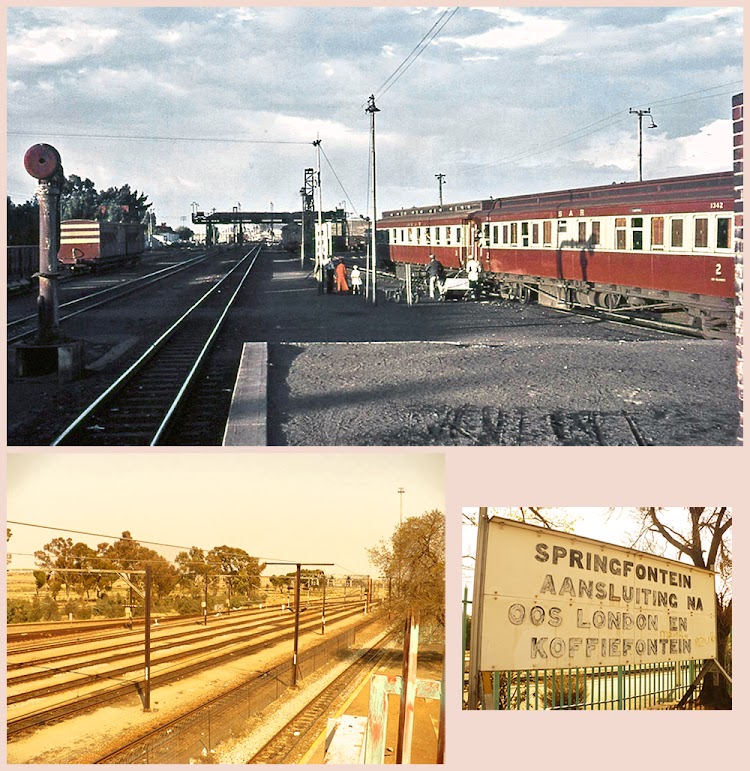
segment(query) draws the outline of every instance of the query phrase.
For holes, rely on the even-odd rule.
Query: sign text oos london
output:
[[[486,671],[632,664],[708,658],[716,656],[714,573],[681,563],[570,534],[495,518],[488,525],[483,595],[480,669]]]

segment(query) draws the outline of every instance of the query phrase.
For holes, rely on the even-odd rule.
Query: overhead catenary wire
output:
[[[445,9],[438,19],[391,75],[373,92],[376,99],[384,95],[403,75],[442,30],[458,11],[459,7],[452,9]]]
[[[13,520],[6,520],[7,524],[11,524],[38,528],[81,535],[86,535],[120,541],[129,539],[123,539],[122,535],[117,536],[65,528],[55,526],[51,526]],[[142,539],[132,538],[131,540],[138,544],[146,544],[178,549],[188,550],[200,547],[171,544],[146,540]],[[282,558],[255,556],[255,559],[264,562],[269,562]]]
[[[320,148],[321,152],[325,159],[339,185],[341,188],[355,215],[359,216],[358,212],[351,199],[348,193],[335,170],[330,160],[324,150],[321,143]]]
[[[45,129],[45,133],[53,138],[109,139],[114,140],[143,141],[209,142],[228,143],[255,144],[290,145],[308,146],[310,141],[284,140],[261,140],[246,138],[216,137],[157,136],[153,135],[130,135],[108,134],[74,133],[66,133]],[[6,131],[7,136],[38,136],[40,132],[20,131]]]
[[[513,155],[498,160],[480,164],[476,164],[476,168],[486,168],[503,165],[527,159],[575,142],[614,126],[627,121],[629,117],[627,110],[623,109],[604,118],[544,143],[519,151]],[[743,83],[740,81],[733,81],[717,86],[650,102],[649,104],[664,109],[674,106],[732,94],[733,90],[717,93],[706,93],[718,89],[723,89]]]

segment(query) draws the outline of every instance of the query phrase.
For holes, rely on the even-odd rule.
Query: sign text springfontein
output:
[[[714,573],[685,564],[574,535],[493,517],[488,525],[482,606],[482,625],[479,669],[483,671],[616,665],[716,658]]]

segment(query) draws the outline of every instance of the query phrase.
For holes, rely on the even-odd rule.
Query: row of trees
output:
[[[56,600],[64,588],[66,599],[73,593],[84,600],[95,599],[110,591],[119,573],[125,574],[135,587],[144,587],[144,576],[133,571],[144,571],[146,563],[151,566],[152,589],[157,599],[162,598],[177,590],[192,596],[199,596],[205,591],[206,581],[212,590],[220,585],[225,587],[229,596],[248,596],[260,586],[260,574],[266,565],[240,548],[223,545],[205,551],[197,547],[178,554],[173,564],[153,550],[136,541],[129,531],[124,531],[119,539],[113,543],[100,543],[95,550],[81,542],[74,543],[70,538],[55,538],[34,554],[40,569],[34,571],[38,591],[45,587]]]
[[[70,175],[63,183],[60,200],[60,216],[62,220],[73,219],[91,219],[110,222],[147,223],[152,214],[149,210],[152,206],[146,195],[130,188],[129,184],[98,191],[90,178],[83,179],[75,175]],[[17,206],[8,195],[7,199],[8,245],[32,245],[38,243],[39,227],[39,207],[35,198]]]

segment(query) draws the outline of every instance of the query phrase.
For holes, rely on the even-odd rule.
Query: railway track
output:
[[[142,660],[131,665],[96,674],[85,675],[74,682],[61,683],[7,698],[8,706],[23,700],[29,700],[74,689],[77,693],[70,699],[16,716],[9,715],[7,719],[7,734],[9,738],[25,731],[79,714],[106,703],[137,693],[142,696],[144,684],[140,677],[136,680],[126,679],[129,674],[142,671]],[[225,648],[230,648],[218,654],[208,653],[204,649],[181,652],[152,661],[150,681],[150,688],[163,685],[234,660],[266,650],[269,646],[290,640],[295,636],[292,630],[275,633],[271,640],[265,639],[247,644],[234,642],[223,646],[212,640],[209,650],[213,652]],[[113,680],[120,681],[115,685],[108,685],[86,695],[79,690],[84,686]],[[358,609],[340,613],[335,617],[335,621],[344,621],[362,612]],[[156,667],[177,664],[177,668],[158,673],[154,673]],[[318,620],[301,626],[301,631],[309,631],[317,627]],[[266,638],[268,631],[263,633]]]
[[[14,647],[8,650],[7,672],[36,667],[48,667],[56,662],[62,662],[75,658],[78,663],[54,668],[57,673],[79,668],[84,665],[80,661],[86,654],[68,651],[29,660],[13,661],[14,657],[53,650],[67,649],[77,645],[97,643],[94,654],[96,665],[126,659],[134,654],[125,652],[125,648],[135,647],[138,652],[142,646],[141,631],[121,630],[115,633],[61,641],[46,646]],[[289,618],[279,619],[279,610],[272,610],[260,612],[253,611],[224,618],[220,624],[213,623],[209,626],[195,626],[196,622],[183,621],[173,625],[153,627],[152,634],[152,654],[171,647],[176,643],[188,645],[208,638],[214,645],[220,636],[253,629],[257,625],[283,626]],[[50,675],[47,670],[7,678],[8,686],[41,679]],[[331,614],[347,609],[356,610],[360,607],[357,603],[328,603],[326,613]],[[153,635],[156,631],[165,633],[161,639],[155,640]],[[114,651],[120,651],[116,655],[104,656]]]
[[[202,366],[227,314],[251,271],[260,252],[258,245],[248,253],[145,351],[141,356],[52,442],[52,446],[71,445],[155,446],[159,444],[172,422]]]
[[[184,262],[168,266],[141,276],[136,277],[115,285],[98,290],[59,305],[60,316],[59,321],[64,321],[107,304],[121,299],[150,285],[169,278],[202,262],[217,253],[213,249]],[[6,323],[8,334],[7,341],[8,345],[24,340],[37,332],[37,314],[30,314]]]
[[[318,734],[322,731],[333,707],[346,698],[357,686],[366,672],[381,664],[394,664],[401,660],[402,653],[385,647],[394,636],[392,632],[380,640],[362,656],[336,678],[317,695],[247,762],[254,764],[277,764],[298,762],[300,754],[307,750],[310,736]]]

